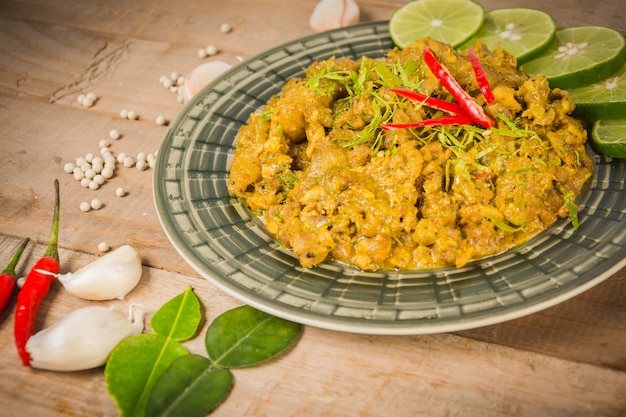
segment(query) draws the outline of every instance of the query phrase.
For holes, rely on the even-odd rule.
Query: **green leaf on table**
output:
[[[179,416],[192,417],[205,415],[222,403],[231,390],[233,383],[233,377],[230,370],[214,366],[210,360],[202,356],[196,355],[187,355],[176,359],[171,364],[158,380],[149,397],[146,409],[146,417],[162,417]]]
[[[175,359],[188,354],[186,348],[179,343],[164,336],[149,334],[141,334],[122,341],[114,350],[107,361],[105,369],[105,381],[109,394],[116,403],[121,417],[140,417],[144,416],[148,396],[159,377]]]
[[[214,364],[222,367],[235,368],[250,366],[271,359],[285,350],[294,342],[301,332],[302,325],[275,317],[246,305],[227,311],[215,319],[208,328],[205,340],[207,351]]]
[[[165,336],[177,341],[183,341],[189,339],[194,336],[199,326],[202,316],[199,299],[195,296],[191,287],[188,287],[185,291],[164,304],[151,318],[150,325],[154,333],[160,335]]]
[[[201,313],[199,301],[190,287],[182,293],[164,304],[152,317],[151,326],[155,334],[141,334],[125,340],[118,345],[110,355],[105,368],[105,380],[108,392],[116,403],[121,417],[145,417],[146,406],[149,395],[159,378],[175,359],[189,354],[187,349],[179,342],[192,337],[197,331],[201,318]]]

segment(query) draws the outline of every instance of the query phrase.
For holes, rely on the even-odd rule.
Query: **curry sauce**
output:
[[[468,56],[445,44],[424,38],[403,50],[392,49],[383,60],[363,57],[357,60],[335,57],[309,65],[303,77],[291,79],[239,132],[228,184],[231,193],[244,200],[250,209],[262,217],[268,230],[282,245],[291,249],[303,267],[312,267],[329,258],[364,270],[425,268],[452,265],[461,267],[471,260],[510,250],[551,225],[556,219],[571,217],[574,228],[577,224],[575,200],[594,168],[585,146],[587,135],[582,123],[570,115],[575,107],[567,92],[551,88],[544,76],[529,77],[517,70],[515,59],[503,49],[491,51],[479,43],[475,47],[496,99],[487,105],[474,76]],[[427,44],[468,94],[496,121],[490,130],[474,125],[447,125],[385,131],[379,127],[383,122],[403,123],[439,117],[443,112],[396,95],[389,89],[400,87],[448,101],[453,99],[423,62],[422,51]]]

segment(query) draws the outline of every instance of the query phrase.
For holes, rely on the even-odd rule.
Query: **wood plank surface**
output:
[[[60,253],[63,272],[74,270],[99,256],[97,245],[103,240],[113,247],[129,243],[141,252],[145,271],[140,286],[125,299],[108,303],[123,311],[132,303],[140,304],[148,316],[169,299],[191,285],[206,309],[207,321],[241,303],[208,284],[177,254],[160,226],[152,195],[152,172],[120,167],[115,176],[98,191],[86,190],[62,170],[63,164],[87,153],[99,153],[99,141],[107,138],[114,153],[156,152],[167,128],[153,122],[161,114],[172,120],[182,108],[175,95],[159,85],[159,76],[176,71],[183,74],[205,61],[197,57],[197,49],[213,43],[221,52],[212,58],[232,64],[287,41],[313,33],[307,22],[316,0],[149,1],[46,0],[5,0],[0,3],[0,265],[5,265],[24,236],[33,239],[17,269],[21,272],[43,253],[48,238],[53,200],[53,179],[60,179],[62,194]],[[413,336],[378,336],[343,333],[308,327],[296,347],[276,360],[259,367],[234,371],[236,385],[228,398],[212,416],[626,416],[626,269],[622,269],[604,282],[573,299],[529,316],[496,325],[449,334]],[[119,414],[107,393],[101,368],[83,372],[59,373],[38,371],[20,366],[13,344],[11,307],[0,313],[0,416],[114,416]],[[487,10],[504,7],[531,7],[551,13],[559,27],[594,24],[612,27],[626,34],[626,13],[621,0],[590,2],[578,0],[478,0]],[[77,308],[90,303],[70,296],[55,282],[39,317],[36,328],[45,328]],[[363,21],[385,20],[406,1],[359,1]],[[76,102],[77,94],[94,91],[99,98],[94,107],[86,108]],[[78,210],[79,203],[98,197],[104,204],[102,209],[85,213]],[[202,353],[205,324],[198,336],[185,345],[193,352]],[[122,120],[119,115],[121,109],[132,109],[141,116],[138,121]],[[221,33],[218,26],[225,21],[234,27],[230,34]],[[123,199],[115,196],[115,188],[122,186],[129,192]],[[111,128],[123,133],[121,140],[108,139]]]
[[[272,362],[259,367],[234,370],[235,386],[227,401],[211,415],[220,416],[302,416],[461,415],[500,416],[507,415],[530,416],[619,416],[626,408],[624,393],[626,374],[622,371],[480,341],[453,334],[410,336],[379,336],[350,334],[306,327],[302,338],[294,349]],[[69,373],[42,372],[22,367],[16,363],[13,342],[7,327],[11,320],[6,311],[0,315],[0,351],[5,353],[1,367],[3,377],[0,381],[0,406],[11,417],[30,415],[77,415],[116,416],[115,405],[107,395],[101,369]],[[138,304],[149,316],[168,299],[191,285],[205,307],[207,322],[240,303],[206,285],[197,278],[145,266],[141,285],[122,301],[107,303],[123,312],[132,304]],[[44,304],[37,326],[44,329],[74,309],[91,304],[71,296],[55,285]],[[78,267],[93,259],[91,255],[62,250],[61,259],[69,261],[69,267]],[[191,352],[202,354],[206,322],[198,336],[186,344]],[[27,252],[23,264],[31,264],[44,249],[42,244]],[[6,239],[0,247],[4,253],[13,251],[18,244],[8,245]]]

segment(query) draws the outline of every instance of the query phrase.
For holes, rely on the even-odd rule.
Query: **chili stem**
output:
[[[16,283],[16,277],[15,268],[24,250],[30,239],[26,237],[23,241],[6,268],[0,274],[0,311],[2,311],[11,297],[14,291]]]
[[[56,178],[54,183],[55,191],[55,207],[53,221],[51,229],[49,243],[47,248],[43,255],[45,257],[51,257],[58,261],[59,260],[58,249],[59,218],[60,216],[60,201],[59,182]]]
[[[15,253],[9,264],[7,266],[1,273],[3,275],[10,275],[14,277],[16,276],[15,272],[15,268],[25,248],[31,239],[25,238]]]

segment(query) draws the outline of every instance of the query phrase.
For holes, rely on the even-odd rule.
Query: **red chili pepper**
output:
[[[481,63],[473,48],[470,48],[468,52],[473,69],[476,77],[477,83],[484,97],[488,104],[491,104],[495,99],[487,78],[484,68]]]
[[[3,310],[14,291],[16,282],[16,277],[15,268],[25,248],[29,241],[27,237],[22,243],[7,266],[0,275],[0,312]]]
[[[401,96],[424,104],[432,108],[456,115],[465,114],[465,112],[458,104],[439,99],[435,97],[429,96],[409,90],[400,88],[391,88],[388,90]]]
[[[58,250],[58,236],[60,207],[59,188],[59,182],[55,179],[55,209],[49,244],[44,254],[31,269],[21,289],[18,293],[14,327],[14,337],[18,353],[24,366],[28,366],[30,362],[30,356],[26,349],[26,343],[34,332],[37,313],[41,303],[48,293],[51,285],[60,270]]]
[[[493,177],[495,175],[491,172],[487,171],[475,171],[477,172],[472,172],[471,176],[474,178],[481,179],[488,179]]]
[[[472,119],[463,114],[461,115],[445,116],[436,118],[421,120],[421,121],[405,123],[384,123],[380,125],[381,129],[388,131],[408,128],[412,128],[432,126],[472,124]]]
[[[424,60],[435,76],[439,79],[441,83],[450,93],[460,106],[473,121],[483,127],[488,128],[492,127],[495,123],[484,111],[481,106],[476,103],[469,95],[458,83],[450,73],[437,59],[428,46],[424,46],[423,53]]]

